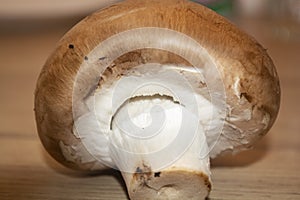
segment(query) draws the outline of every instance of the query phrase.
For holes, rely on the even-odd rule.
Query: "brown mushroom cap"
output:
[[[206,50],[213,59],[221,74],[226,92],[227,114],[223,131],[215,147],[210,154],[212,158],[225,150],[238,150],[250,147],[269,130],[274,122],[278,112],[280,100],[280,88],[277,74],[272,61],[263,47],[250,37],[223,18],[212,11],[198,4],[183,0],[150,0],[146,1],[128,0],[96,12],[83,20],[67,33],[58,44],[57,48],[47,61],[38,79],[35,95],[35,112],[38,132],[44,146],[53,157],[61,163],[69,167],[80,169],[92,169],[96,161],[82,164],[78,161],[71,162],[67,161],[60,147],[61,144],[72,146],[80,143],[80,139],[76,138],[73,132],[72,93],[76,76],[80,67],[86,56],[100,43],[114,34],[141,27],[156,27],[170,29],[184,34],[194,39]],[[161,62],[172,63],[182,63],[187,62],[170,54],[156,51],[146,53],[134,54],[138,57],[142,55]],[[82,153],[89,157],[85,149],[81,149]],[[238,120],[241,116],[244,120]],[[134,60],[139,58],[128,58]]]

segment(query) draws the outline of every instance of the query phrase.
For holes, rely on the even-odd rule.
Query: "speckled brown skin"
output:
[[[223,18],[212,11],[197,4],[184,0],[128,0],[99,11],[87,17],[66,34],[58,44],[56,49],[47,61],[38,79],[35,95],[35,112],[38,132],[43,144],[49,153],[62,164],[72,168],[89,170],[94,163],[77,164],[66,161],[59,146],[60,141],[67,145],[73,145],[81,142],[73,135],[72,95],[74,80],[81,64],[84,60],[86,55],[104,40],[115,34],[131,29],[145,27],[158,27],[171,29],[186,34],[203,46],[212,57],[221,73],[226,91],[226,101],[229,107],[226,120],[231,126],[225,126],[216,148],[211,155],[213,157],[222,152],[227,150],[248,148],[268,131],[274,122],[278,112],[280,100],[280,90],[278,78],[275,68],[265,49],[254,40]],[[230,117],[239,115],[247,108],[251,108],[251,119],[244,121],[232,121]],[[263,121],[266,113],[269,117],[267,127],[263,129],[257,125]],[[234,85],[236,78],[240,79],[239,85],[235,85],[238,89],[238,95],[234,89]],[[231,127],[237,127],[244,131],[242,135]],[[177,64],[183,60],[174,58],[173,63]],[[150,58],[152,54],[147,54],[145,59]],[[110,73],[116,73],[110,69]],[[152,52],[158,54],[159,52]]]

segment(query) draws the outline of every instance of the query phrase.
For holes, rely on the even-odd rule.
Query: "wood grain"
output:
[[[115,171],[108,171],[97,174],[83,174],[66,169],[55,162],[44,150],[36,133],[33,112],[33,92],[38,74],[45,60],[54,47],[55,44],[66,30],[66,27],[51,31],[4,34],[0,34],[0,89],[1,93],[0,104],[0,200],[21,199],[110,199],[128,199],[120,174]],[[277,67],[281,81],[282,91],[282,102],[279,116],[274,126],[266,137],[256,145],[253,150],[243,152],[235,156],[227,155],[213,161],[213,189],[209,199],[300,199],[300,88],[300,42],[275,39],[268,35],[271,32],[263,32],[259,30],[268,30],[264,27],[271,27],[267,22],[248,26],[246,21],[242,26],[257,38],[267,49]]]

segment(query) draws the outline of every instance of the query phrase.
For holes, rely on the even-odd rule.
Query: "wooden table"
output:
[[[76,199],[80,200],[87,199],[127,199],[126,190],[119,174],[113,171],[109,171],[99,175],[83,174],[66,169],[55,162],[43,149],[36,132],[33,111],[33,96],[36,80],[39,72],[47,57],[54,48],[56,42],[70,26],[70,24],[64,27],[47,29],[47,25],[38,30],[12,31],[0,34],[0,89],[1,93],[0,104],[0,200],[43,199]],[[256,145],[253,150],[243,152],[235,156],[228,155],[213,161],[213,190],[210,199],[291,199],[300,199],[300,80],[300,42],[292,38],[281,39],[270,35],[270,24],[266,23],[258,24],[242,23],[245,29],[256,36],[261,43],[267,48],[276,65],[281,79],[282,93],[282,101],[280,113],[275,125],[266,137]]]

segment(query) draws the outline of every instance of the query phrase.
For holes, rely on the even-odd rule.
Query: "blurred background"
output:
[[[0,199],[40,199],[45,197],[49,199],[74,199],[74,194],[79,199],[92,199],[97,195],[104,199],[127,199],[126,194],[117,174],[113,177],[105,176],[101,179],[93,177],[82,179],[63,168],[51,159],[44,151],[39,141],[36,131],[33,110],[33,99],[35,84],[39,73],[49,54],[54,50],[56,42],[74,25],[87,15],[99,9],[112,4],[121,0],[0,0],[0,127]],[[214,188],[211,199],[271,199],[300,199],[300,105],[300,0],[193,0],[210,8],[223,15],[246,32],[254,37],[267,49],[277,68],[280,77],[282,90],[282,103],[278,119],[271,131],[254,149],[234,156],[225,156],[213,161],[213,170]],[[73,190],[80,186],[83,191]]]

